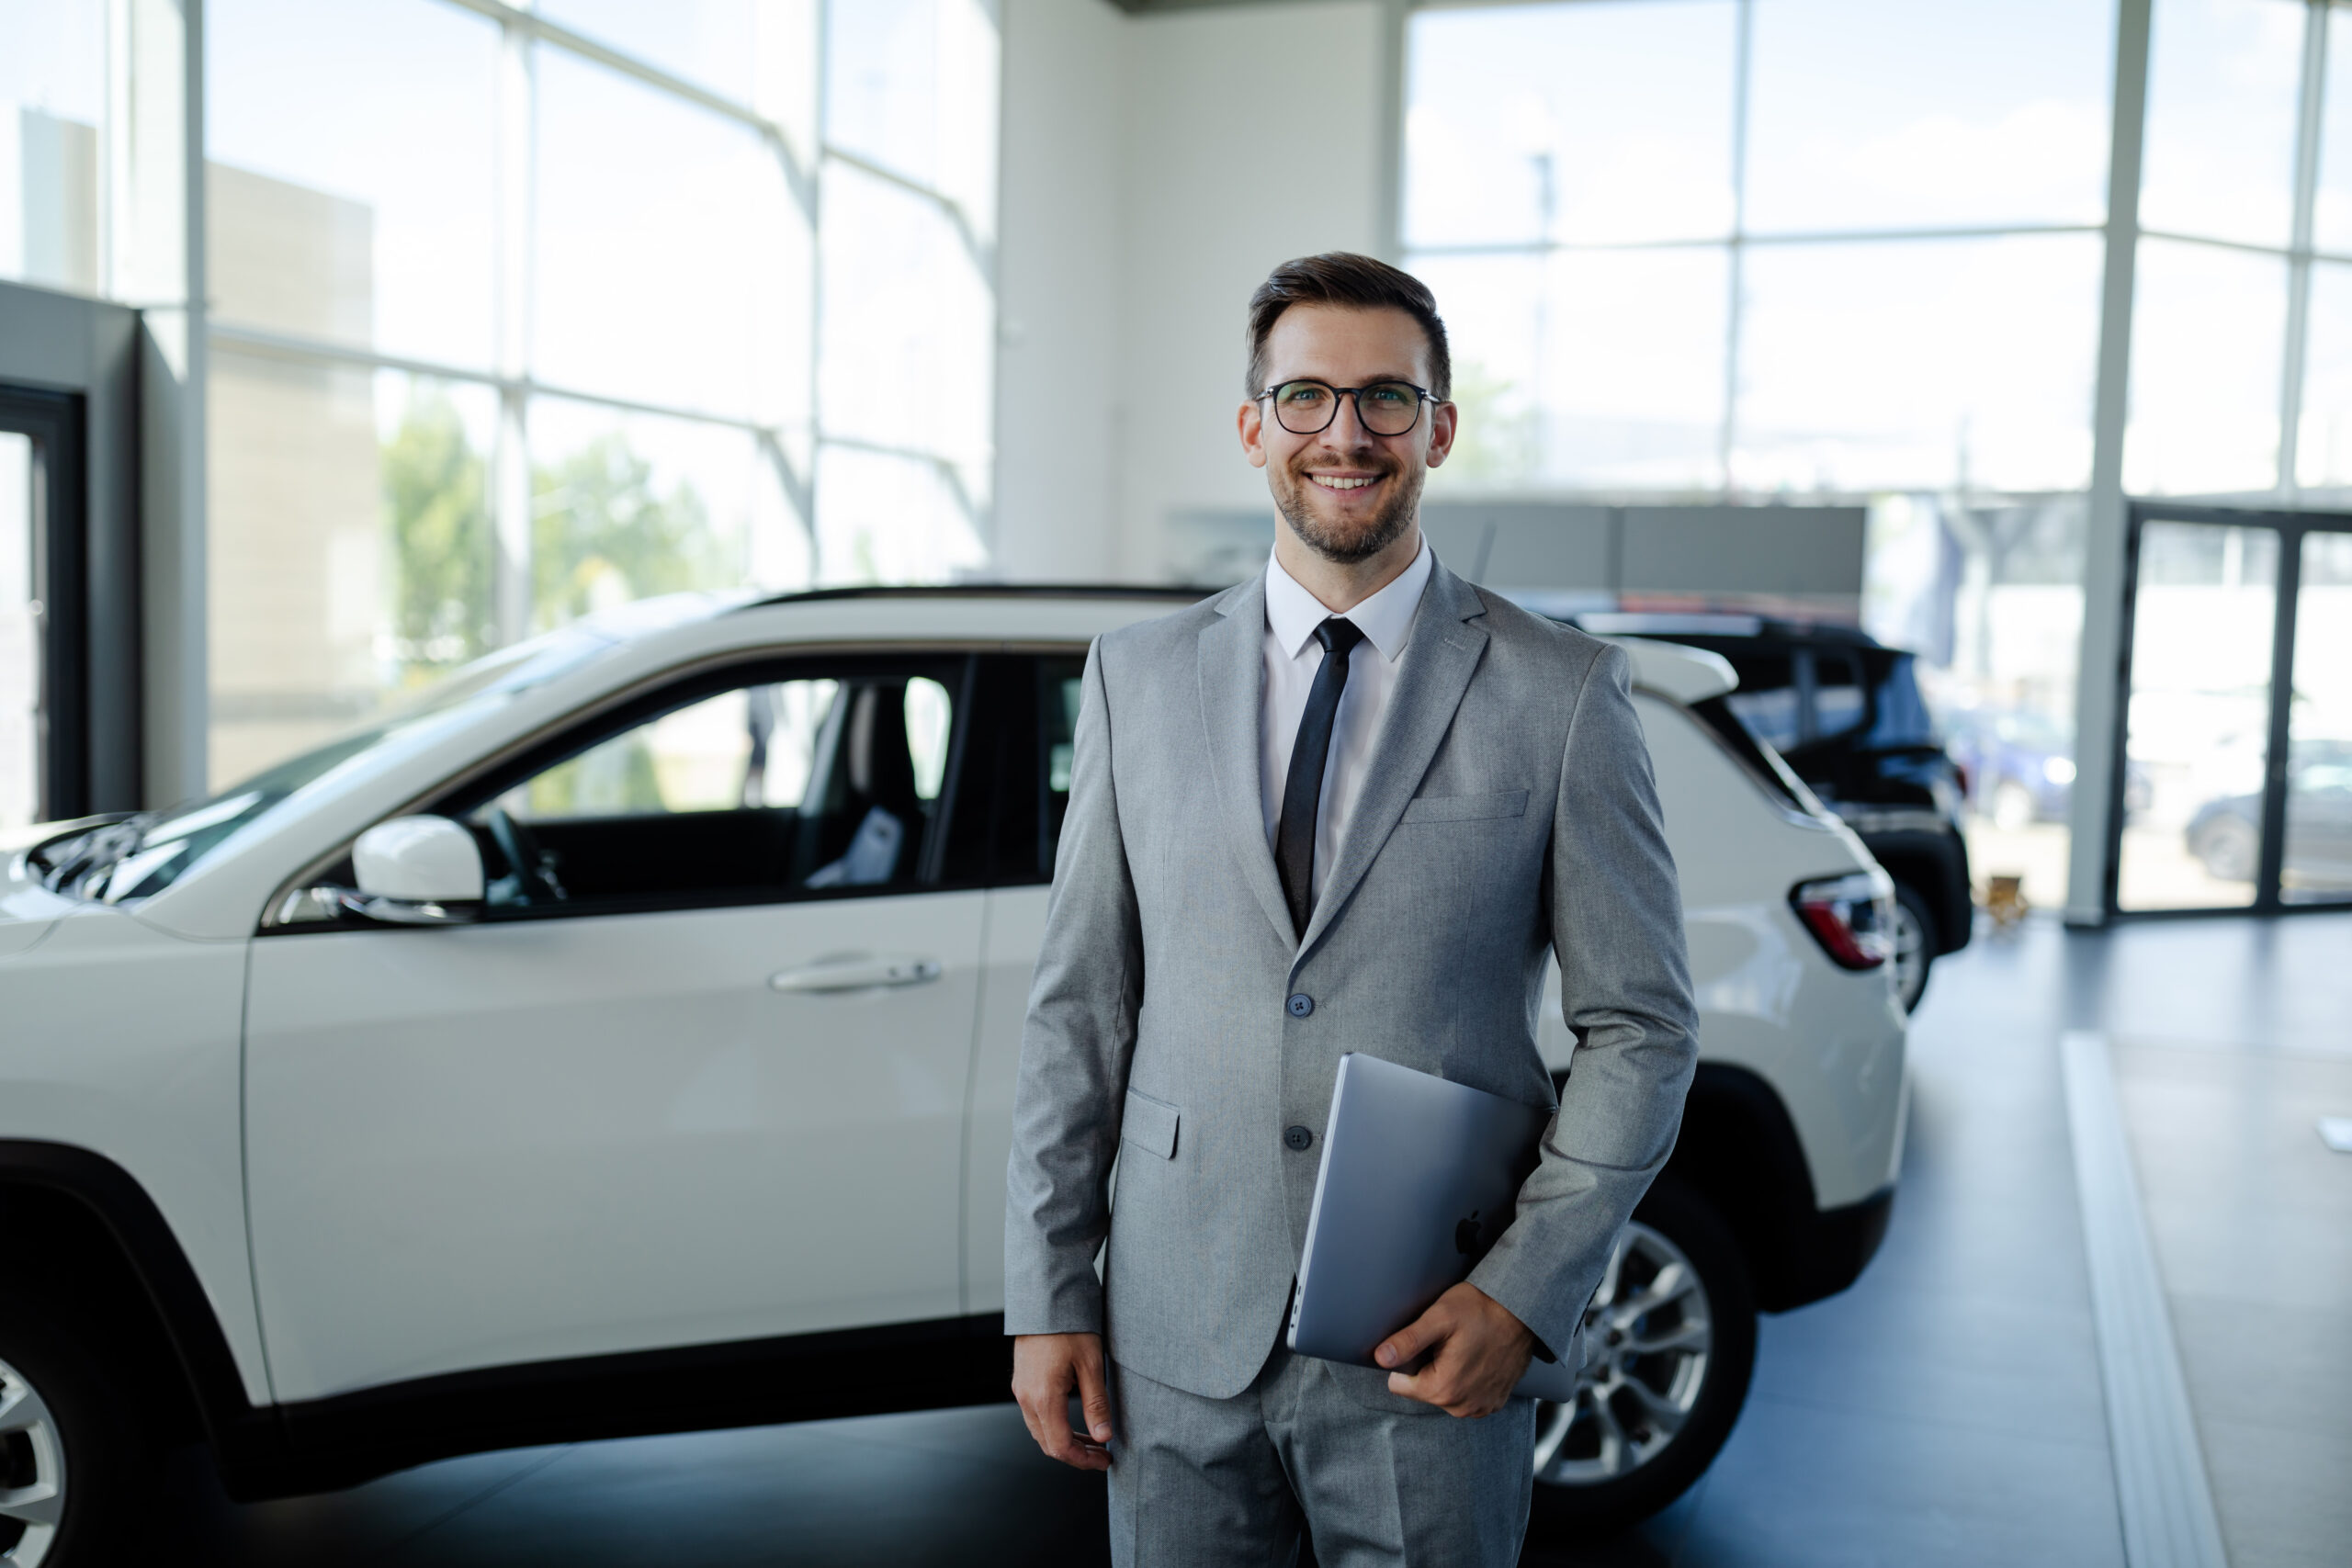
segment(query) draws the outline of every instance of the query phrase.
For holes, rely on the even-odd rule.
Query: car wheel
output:
[[[2031,826],[2038,815],[2033,795],[2021,784],[2013,780],[2003,780],[1994,791],[1991,814],[1995,826],[2005,831],[2018,831]]]
[[[142,1511],[136,1504],[153,1476],[153,1454],[135,1405],[115,1380],[105,1359],[30,1303],[0,1296],[0,1563],[9,1568],[90,1568],[127,1561],[133,1527]]]
[[[1939,929],[1923,896],[1907,884],[1895,883],[1896,900],[1893,924],[1893,952],[1890,959],[1897,998],[1906,1014],[1915,1010],[1922,998],[1939,942]]]
[[[1686,1186],[1661,1178],[1622,1235],[1585,1318],[1586,1353],[1574,1404],[1538,1404],[1531,1540],[1558,1545],[1611,1535],[1666,1507],[1702,1474],[1727,1438],[1746,1397],[1754,1359],[1757,1309],[1745,1257],[1711,1204]]]
[[[2221,814],[2209,822],[2198,834],[2190,848],[2211,877],[2229,882],[2251,882],[2256,874],[2260,848],[2258,829],[2240,817]]]

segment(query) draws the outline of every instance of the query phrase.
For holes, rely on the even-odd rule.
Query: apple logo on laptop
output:
[[[1458,1223],[1454,1234],[1454,1243],[1458,1252],[1465,1256],[1474,1255],[1477,1249],[1482,1228],[1479,1211],[1474,1210],[1470,1215]]]

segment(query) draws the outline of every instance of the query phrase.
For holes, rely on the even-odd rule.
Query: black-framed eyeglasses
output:
[[[1313,379],[1297,379],[1268,387],[1259,396],[1272,400],[1275,418],[1284,430],[1296,434],[1315,434],[1328,429],[1335,419],[1341,396],[1354,399],[1358,422],[1371,434],[1392,437],[1407,434],[1416,426],[1421,403],[1442,401],[1425,389],[1403,380],[1384,380],[1354,388],[1340,388]]]

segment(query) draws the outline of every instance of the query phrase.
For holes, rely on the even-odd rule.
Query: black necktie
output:
[[[1365,634],[1350,621],[1337,616],[1325,619],[1313,634],[1326,652],[1312,686],[1291,752],[1277,833],[1275,854],[1277,868],[1296,934],[1304,936],[1311,912],[1312,874],[1318,809],[1337,708],[1349,676],[1350,654]]]

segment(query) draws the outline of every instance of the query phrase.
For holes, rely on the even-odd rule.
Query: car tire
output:
[[[1555,1549],[1613,1535],[1668,1506],[1706,1471],[1728,1437],[1746,1398],[1754,1362],[1758,1314],[1746,1257],[1713,1205],[1691,1188],[1662,1177],[1634,1213],[1587,1314],[1586,1352],[1576,1404],[1539,1404],[1530,1541]],[[1666,1280],[1668,1268],[1688,1271],[1689,1282]],[[1676,1424],[1661,1433],[1668,1411]]]
[[[0,1293],[0,1563],[9,1568],[103,1568],[133,1561],[137,1531],[157,1473],[156,1457],[138,1404],[111,1369],[117,1363],[36,1303]]]
[[[1906,883],[1896,882],[1893,935],[1894,950],[1889,959],[1897,999],[1906,1015],[1915,1010],[1925,992],[1933,961],[1939,947],[1940,930],[1923,895]]]

